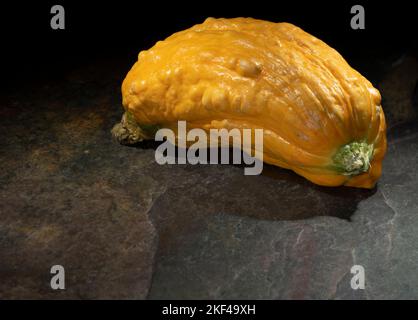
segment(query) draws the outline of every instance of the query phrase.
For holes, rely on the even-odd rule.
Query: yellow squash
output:
[[[248,18],[222,19],[209,18],[203,23],[174,34],[148,50],[139,52],[138,60],[127,75],[122,85],[123,105],[126,111],[118,135],[120,141],[127,143],[153,138],[151,127],[156,126],[176,129],[178,120],[186,120],[188,128],[216,129],[223,128],[229,129],[260,128],[264,130],[264,145],[263,158],[265,162],[290,169],[319,185],[330,186],[344,185],[357,187],[372,188],[381,174],[382,161],[386,150],[386,126],[379,93],[368,80],[349,66],[339,53],[320,40],[289,23],[276,23]],[[137,123],[137,127],[130,127],[129,123]]]

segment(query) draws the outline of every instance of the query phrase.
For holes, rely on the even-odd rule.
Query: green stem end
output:
[[[124,145],[130,145],[138,143],[144,140],[154,139],[155,134],[159,127],[155,125],[142,125],[138,124],[131,113],[125,112],[120,122],[115,125],[112,129],[112,134],[115,139],[120,143]]]
[[[370,163],[372,159],[374,150],[373,146],[365,142],[352,142],[341,147],[333,157],[334,166],[337,171],[344,175],[352,176],[360,174],[368,171],[370,167]]]

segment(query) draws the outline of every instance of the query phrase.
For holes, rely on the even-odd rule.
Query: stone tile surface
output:
[[[334,299],[418,298],[418,126],[416,114],[417,59],[412,55],[406,55],[377,79],[389,123],[389,148],[382,177],[375,190],[318,187],[289,171],[266,165],[262,176],[243,176],[243,167],[230,165],[203,166],[181,165],[158,166],[154,159],[155,143],[148,142],[135,147],[123,147],[111,140],[110,129],[121,117],[120,84],[130,65],[129,61],[99,61],[74,71],[61,80],[30,84],[2,94],[0,104],[0,298],[65,299],[131,298],[136,299],[185,298]],[[64,265],[66,272],[66,291],[50,290],[50,267],[55,264]],[[350,267],[355,264],[361,264],[366,270],[366,290],[352,290]]]

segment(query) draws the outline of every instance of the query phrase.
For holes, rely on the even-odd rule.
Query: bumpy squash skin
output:
[[[343,185],[366,188],[372,188],[381,174],[382,160],[386,151],[386,126],[379,93],[368,80],[349,66],[339,53],[320,40],[289,23],[275,23],[248,18],[224,19],[209,18],[203,23],[174,34],[148,50],[140,52],[138,60],[127,75],[122,85],[123,106],[140,125],[158,125],[176,130],[178,120],[186,120],[189,128],[199,127],[208,130],[212,128],[264,128],[264,162],[290,169],[317,184],[325,186],[336,186]],[[334,157],[341,147],[357,140],[372,146],[372,159],[367,172],[351,175],[335,169]]]

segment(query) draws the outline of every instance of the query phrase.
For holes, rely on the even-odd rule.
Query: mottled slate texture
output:
[[[288,171],[266,165],[262,176],[243,176],[243,167],[230,165],[208,166],[175,165],[159,166],[154,161],[154,143],[145,143],[136,147],[124,147],[112,142],[109,131],[121,115],[119,87],[131,61],[99,61],[76,70],[61,80],[30,83],[1,94],[0,124],[0,298],[274,298],[321,298],[330,299],[418,298],[418,126],[415,121],[416,103],[417,59],[412,55],[406,55],[384,73],[370,76],[377,82],[382,93],[389,124],[389,151],[384,163],[384,173],[375,190],[318,187]],[[59,263],[66,268],[66,291],[52,291],[49,285],[49,268]],[[350,267],[358,263],[366,269],[366,290],[352,291]]]

